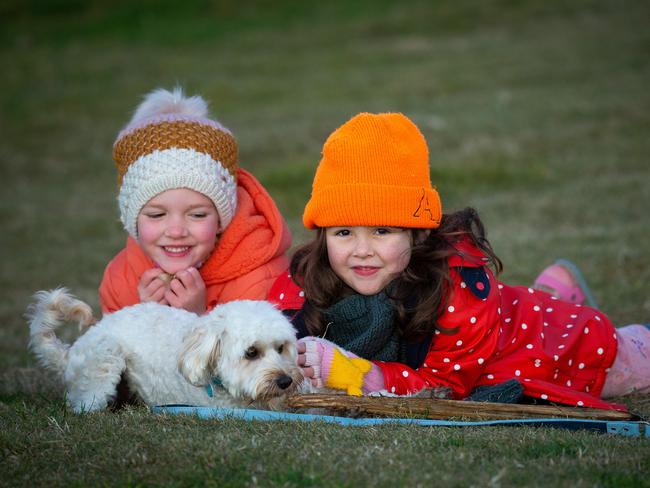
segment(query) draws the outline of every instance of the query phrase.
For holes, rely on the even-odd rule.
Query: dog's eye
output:
[[[278,346],[277,351],[279,354],[282,354],[284,350],[284,344],[281,344],[282,345]]]
[[[253,359],[257,358],[259,353],[256,347],[251,347],[247,349],[245,353],[245,357],[248,359]]]

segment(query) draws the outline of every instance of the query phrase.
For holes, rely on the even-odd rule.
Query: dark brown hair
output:
[[[448,258],[458,252],[452,244],[467,239],[484,253],[488,259],[486,263],[498,275],[502,269],[502,264],[487,239],[484,227],[476,211],[471,207],[457,212],[443,215],[440,226],[423,239],[417,239],[424,235],[422,229],[414,229],[410,261],[402,273],[390,283],[385,290],[396,310],[397,325],[406,339],[416,339],[436,329],[444,333],[453,333],[455,330],[443,329],[437,326],[437,319],[450,297],[447,291],[451,285]],[[343,298],[356,293],[332,271],[328,258],[324,228],[318,228],[316,239],[298,248],[291,259],[290,271],[295,282],[304,289],[306,297],[303,315],[309,334],[321,335],[326,326],[323,319],[323,312]]]

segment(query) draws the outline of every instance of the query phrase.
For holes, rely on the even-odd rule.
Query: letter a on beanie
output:
[[[429,171],[428,148],[425,139],[414,123],[400,113],[371,114],[362,112],[351,119],[331,134],[324,145],[321,160],[314,179],[311,198],[307,204],[303,216],[303,222],[306,228],[341,226],[381,226],[419,228],[435,228],[439,226],[442,212],[439,195],[431,184]]]

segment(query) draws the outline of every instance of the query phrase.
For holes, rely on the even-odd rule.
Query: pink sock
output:
[[[631,325],[617,329],[618,346],[616,358],[607,376],[601,396],[603,398],[626,395],[633,392],[650,393],[650,329],[642,325]]]

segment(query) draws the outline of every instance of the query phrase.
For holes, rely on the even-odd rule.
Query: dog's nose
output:
[[[282,375],[276,379],[276,384],[277,384],[279,388],[283,389],[283,390],[289,387],[292,383],[292,378],[287,375]]]

